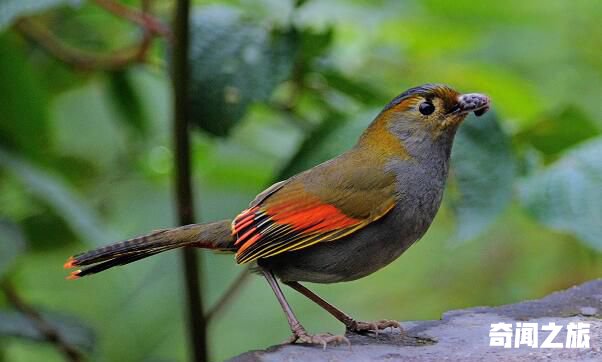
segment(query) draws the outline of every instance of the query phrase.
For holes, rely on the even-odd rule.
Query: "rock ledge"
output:
[[[352,334],[347,335],[352,344],[352,351],[346,346],[329,347],[325,352],[319,347],[299,345],[279,345],[263,350],[247,352],[231,359],[232,362],[278,361],[397,361],[437,361],[444,360],[481,361],[485,360],[506,361],[540,360],[553,361],[602,361],[602,278],[562,291],[553,293],[541,299],[496,307],[480,307],[451,311],[444,314],[441,320],[425,321],[403,322],[404,335],[398,330],[367,336]],[[544,348],[533,348],[525,345],[515,348],[491,347],[489,335],[491,324],[500,322],[512,324],[515,333],[517,322],[539,323],[539,345],[546,338],[549,332],[541,331],[541,326],[553,322],[564,327],[553,341],[565,344],[567,337],[567,325],[572,322],[589,323],[590,348],[562,348],[558,349]]]

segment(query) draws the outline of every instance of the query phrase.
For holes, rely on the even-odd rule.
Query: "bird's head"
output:
[[[448,86],[439,84],[428,84],[412,88],[404,92],[390,102],[384,109],[381,115],[392,123],[399,123],[410,128],[418,127],[427,129],[436,135],[457,127],[469,113],[473,112],[479,117],[488,110],[490,102],[489,97],[477,93],[461,94]]]
[[[419,143],[425,140],[431,142],[450,144],[458,127],[468,114],[472,112],[477,116],[481,116],[489,109],[490,101],[486,95],[475,93],[462,94],[448,86],[440,84],[427,84],[409,89],[398,96],[389,103],[376,118],[360,140],[360,143],[367,142],[374,144],[378,143],[386,147],[397,147],[396,144],[400,139],[405,147],[409,143]]]

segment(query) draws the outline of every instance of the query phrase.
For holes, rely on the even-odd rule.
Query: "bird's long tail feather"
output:
[[[83,276],[97,273],[116,266],[123,265],[166,251],[183,247],[197,247],[225,251],[234,251],[234,242],[229,219],[207,224],[192,224],[170,229],[158,230],[146,235],[115,243],[70,257],[64,265],[65,268],[71,268],[85,266],[84,268],[71,272],[67,279],[76,279]]]

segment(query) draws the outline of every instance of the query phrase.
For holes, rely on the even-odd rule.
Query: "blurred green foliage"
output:
[[[406,88],[428,82],[447,83],[462,91],[480,91],[492,96],[494,112],[481,119],[471,117],[463,124],[453,151],[452,173],[442,210],[424,239],[386,269],[360,281],[336,286],[315,286],[316,292],[361,319],[437,319],[443,311],[482,304],[500,304],[535,297],[599,276],[602,272],[602,103],[598,100],[602,90],[602,28],[598,18],[602,5],[593,1],[523,1],[487,2],[432,0],[424,1],[229,0],[195,2],[191,36],[191,104],[194,114],[193,156],[196,205],[203,221],[231,218],[268,184],[312,166],[349,148],[383,105]],[[162,39],[154,42],[145,64],[134,64],[117,71],[78,71],[47,54],[37,43],[26,40],[16,23],[21,16],[32,17],[73,47],[101,53],[113,51],[136,40],[140,30],[88,1],[0,1],[0,277],[10,279],[24,299],[48,313],[49,319],[94,360],[185,360],[186,350],[179,265],[173,252],[75,283],[66,283],[61,266],[65,257],[84,249],[173,224],[170,112],[169,48]],[[217,360],[283,341],[289,329],[270,290],[260,278],[254,278],[222,317],[211,324],[211,355]],[[0,361],[53,361],[62,359],[0,295]],[[204,253],[207,303],[216,301],[240,269],[231,256]],[[290,293],[290,300],[308,329],[340,331],[342,327],[300,296]],[[168,19],[172,2],[156,2],[156,16]],[[137,0],[123,2],[138,7]]]

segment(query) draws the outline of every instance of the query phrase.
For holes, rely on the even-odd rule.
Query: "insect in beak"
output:
[[[458,111],[464,113],[474,112],[477,117],[479,117],[486,113],[489,109],[490,105],[490,99],[486,95],[475,93],[470,93],[459,96],[458,101]]]

